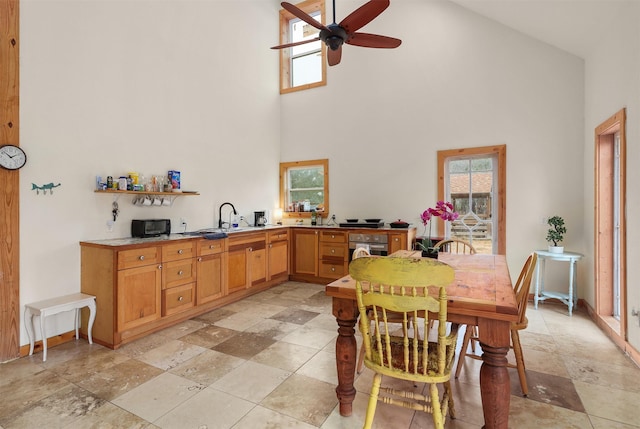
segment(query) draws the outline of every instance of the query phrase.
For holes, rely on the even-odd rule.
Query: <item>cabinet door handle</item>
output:
[[[253,250],[252,247],[249,247],[248,250],[250,252],[254,251]]]
[[[161,265],[162,264],[158,265],[158,269],[162,269],[164,267]]]
[[[183,301],[183,297],[181,296],[179,296],[178,299],[179,302]]]
[[[138,259],[141,261],[144,261],[145,258],[144,255],[140,255]]]
[[[335,267],[331,267],[331,271],[334,272],[335,272]]]
[[[333,240],[335,237],[335,235],[332,234],[331,237]]]
[[[335,253],[335,249],[331,249],[331,252],[332,254]]]
[[[210,245],[209,247],[210,249],[214,249],[216,247],[214,245]]]
[[[179,249],[177,253],[179,254],[183,254],[184,253],[183,249]]]
[[[183,275],[183,270],[179,270],[178,273],[179,276]]]
[[[200,257],[196,260],[198,260],[198,262],[202,262],[202,257]]]
[[[269,247],[272,248],[273,246],[273,244],[270,244]]]
[[[397,242],[399,241],[399,238],[395,237],[397,238],[394,238],[394,241]]]

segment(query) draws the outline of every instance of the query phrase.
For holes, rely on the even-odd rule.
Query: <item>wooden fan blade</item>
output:
[[[278,49],[287,48],[304,44],[312,42],[318,41],[321,39],[318,37],[311,39],[297,42],[289,43],[281,45],[271,47],[270,49]]]
[[[365,33],[352,33],[345,43],[356,46],[374,48],[395,48],[399,46],[402,42],[401,40],[396,38],[385,36],[373,34]]]
[[[341,21],[339,25],[345,29],[348,34],[355,32],[370,22],[383,12],[390,4],[390,0],[371,0],[354,11]]]
[[[316,28],[320,30],[326,29],[326,27],[303,11],[294,5],[290,3],[286,2],[282,2],[281,5],[283,8],[291,13],[295,16]]]
[[[332,50],[328,48],[327,49],[327,56],[328,64],[329,66],[333,66],[339,64],[341,60],[342,50],[342,45],[336,50]]]

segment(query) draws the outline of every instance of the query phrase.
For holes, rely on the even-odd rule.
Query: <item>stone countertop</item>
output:
[[[219,232],[218,228],[211,228],[194,232],[182,233],[174,233],[157,237],[139,238],[133,237],[95,240],[82,240],[79,244],[112,247],[138,245],[147,245],[155,243],[164,243],[181,240],[189,240],[205,238],[202,231]],[[294,224],[292,225],[268,225],[265,227],[242,227],[236,230],[223,231],[229,235],[266,231],[285,228],[301,228],[324,229],[353,230],[357,230],[361,233],[368,232],[399,232],[408,231],[416,227],[400,228],[383,227],[379,228],[347,227],[341,227],[338,225],[298,225]]]

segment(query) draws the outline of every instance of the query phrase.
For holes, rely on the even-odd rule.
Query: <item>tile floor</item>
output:
[[[367,368],[356,380],[357,393],[352,417],[339,416],[334,388],[337,382],[334,355],[336,323],[322,285],[289,282],[149,336],[114,351],[80,340],[49,349],[47,362],[43,364],[41,353],[0,365],[0,428],[174,428],[223,429],[298,428],[346,429],[361,428],[372,374]],[[569,319],[565,306],[546,304],[538,310],[528,309],[529,328],[521,333],[530,389],[529,398],[521,397],[516,371],[511,369],[512,391],[509,425],[513,428],[537,428],[616,429],[640,427],[640,369],[606,338],[580,310]],[[479,362],[468,358],[460,378],[453,383],[457,420],[447,420],[446,427],[463,429],[480,428],[483,422],[478,382]],[[415,429],[432,427],[431,416],[379,403],[375,423],[376,428],[404,428]]]

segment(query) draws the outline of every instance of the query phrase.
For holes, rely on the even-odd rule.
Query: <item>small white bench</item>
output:
[[[33,319],[34,316],[40,316],[40,327],[42,336],[43,350],[43,362],[46,361],[47,353],[47,339],[45,327],[45,317],[66,311],[75,310],[75,327],[76,339],[79,339],[80,309],[84,307],[89,307],[90,313],[87,331],[89,344],[92,344],[92,327],[95,320],[96,310],[96,296],[80,293],[73,294],[32,303],[26,305],[25,314],[25,325],[30,343],[30,350],[29,355],[33,355],[35,340],[35,327]]]

